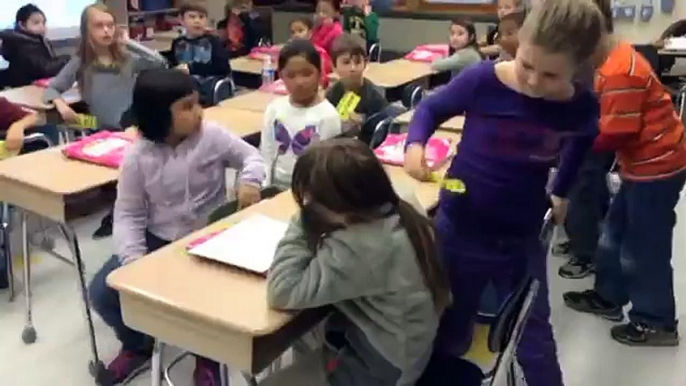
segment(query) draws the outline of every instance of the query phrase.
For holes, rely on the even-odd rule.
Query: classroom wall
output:
[[[639,44],[649,43],[657,39],[660,35],[669,25],[678,20],[682,19],[686,19],[686,0],[675,0],[675,8],[672,15],[663,15],[659,9],[659,0],[652,3],[656,6],[655,12],[650,22],[646,23],[637,20],[629,21],[616,20],[615,25],[615,30],[618,35],[634,43]]]

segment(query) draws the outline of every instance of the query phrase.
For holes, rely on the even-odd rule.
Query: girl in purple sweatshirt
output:
[[[442,90],[423,101],[418,107],[410,124],[405,164],[407,172],[417,179],[430,179],[431,173],[424,161],[424,145],[441,123],[456,115],[466,115],[462,140],[445,178],[461,181],[442,188],[436,220],[440,246],[453,291],[454,306],[445,314],[437,340],[438,348],[457,355],[467,350],[471,341],[473,320],[484,288],[491,281],[501,294],[506,296],[529,275],[542,283],[519,349],[518,356],[529,386],[561,386],[563,382],[551,326],[546,279],[546,255],[538,239],[545,212],[552,205],[556,221],[563,222],[566,209],[566,196],[586,153],[591,147],[597,132],[599,113],[598,102],[590,89],[573,84],[574,74],[583,64],[593,60],[605,43],[603,18],[592,0],[558,0],[543,3],[528,16],[519,36],[520,44],[515,60],[501,63],[483,62],[465,70]],[[559,171],[549,193],[546,188],[550,168],[559,162]]]

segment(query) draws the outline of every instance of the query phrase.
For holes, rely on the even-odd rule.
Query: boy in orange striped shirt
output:
[[[596,73],[595,88],[601,103],[600,134],[596,140],[594,150],[599,151],[615,150],[619,160],[622,185],[610,208],[598,248],[596,281],[594,290],[564,293],[565,304],[576,310],[596,314],[613,321],[622,321],[624,317],[622,307],[630,302],[629,323],[612,328],[612,337],[622,343],[634,346],[675,346],[679,343],[673,286],[673,271],[671,266],[673,229],[676,223],[675,207],[686,180],[686,144],[684,138],[684,127],[674,108],[670,97],[653,71],[649,62],[625,42],[615,41],[607,59]]]

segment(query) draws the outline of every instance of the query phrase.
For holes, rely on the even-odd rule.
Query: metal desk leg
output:
[[[229,372],[228,367],[227,365],[222,363],[221,365],[220,363],[220,386],[229,386]]]
[[[81,255],[76,233],[65,224],[60,224],[59,228],[61,232],[66,239],[73,256],[74,264],[78,278],[80,292],[88,329],[92,355],[92,360],[89,364],[89,369],[91,373],[95,378],[97,384],[101,384],[106,383],[109,378],[105,366],[99,357],[97,344],[89,301],[83,261]]]
[[[30,344],[35,342],[36,338],[36,332],[33,324],[32,315],[32,299],[31,276],[31,264],[29,250],[27,223],[27,213],[21,209],[21,228],[23,268],[24,278],[24,288],[26,303],[26,320],[24,328],[22,332],[22,339],[25,344]]]
[[[4,203],[0,203],[0,232],[2,233],[1,238],[3,245],[3,251],[6,261],[7,278],[8,282],[9,301],[13,302],[16,295],[15,289],[13,259],[11,244],[11,219],[9,209],[9,205],[3,202]]]
[[[249,374],[243,374],[243,377],[249,386],[258,386],[258,383],[255,377]]]
[[[164,344],[159,340],[155,340],[152,358],[151,361],[151,372],[152,386],[162,386],[163,370],[162,364],[163,362],[163,356]]]

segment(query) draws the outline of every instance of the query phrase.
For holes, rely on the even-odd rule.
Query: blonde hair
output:
[[[104,4],[100,3],[96,3],[86,7],[81,14],[80,25],[80,40],[77,51],[77,55],[81,62],[80,67],[77,71],[77,83],[79,89],[83,94],[86,90],[92,74],[92,65],[97,60],[97,56],[92,46],[89,27],[89,20],[90,15],[93,10],[109,14],[114,19],[116,27],[116,19],[114,13]],[[119,41],[119,29],[116,28],[113,43],[108,47],[113,60],[113,64],[121,69],[126,61],[128,57]]]
[[[604,18],[594,0],[556,0],[554,1],[544,1],[532,8],[520,31],[520,40],[543,48],[546,52],[554,54],[565,54],[569,56],[575,67],[581,66],[589,61],[601,44],[606,32]]]

